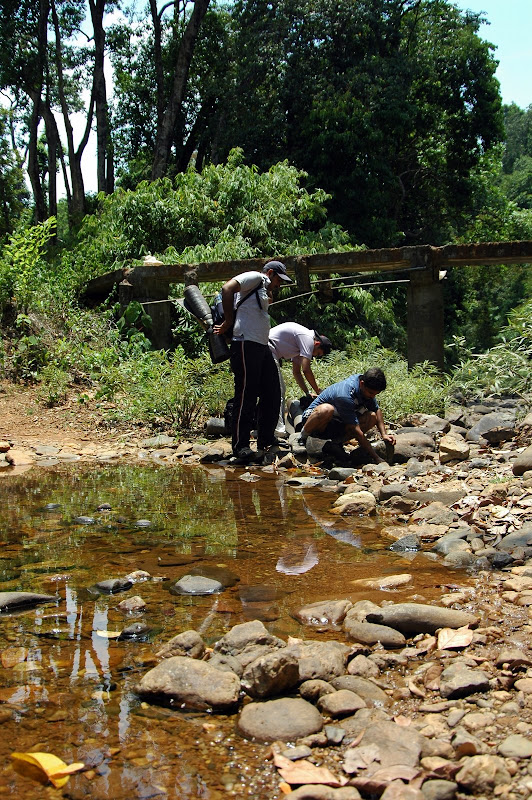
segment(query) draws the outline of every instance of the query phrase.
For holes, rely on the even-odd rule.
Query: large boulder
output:
[[[163,661],[143,676],[136,688],[137,693],[146,699],[185,708],[203,710],[225,710],[235,706],[239,699],[240,681],[237,675],[232,672],[219,670],[205,662],[192,659],[186,656],[174,656]]]

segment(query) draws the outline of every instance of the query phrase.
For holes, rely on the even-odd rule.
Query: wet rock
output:
[[[404,586],[412,582],[412,575],[408,573],[400,573],[402,574],[386,575],[376,579],[357,579],[350,582],[354,585],[370,589],[383,590],[387,590]]]
[[[305,745],[300,745],[295,747],[291,747],[281,752],[282,756],[292,761],[296,761],[303,758],[307,758],[313,754],[311,748]]]
[[[498,752],[505,758],[528,758],[532,757],[532,740],[519,734],[514,734],[507,737],[498,747]]]
[[[124,578],[117,578],[113,579],[109,579],[101,581],[88,588],[88,592],[93,595],[106,594],[114,594],[126,591],[133,586],[133,582]]]
[[[364,622],[358,622],[352,619],[349,619],[344,622],[343,628],[349,638],[357,642],[369,645],[380,643],[387,648],[399,648],[404,646],[406,642],[405,637],[399,631],[389,627],[372,623]]]
[[[96,519],[92,517],[88,516],[78,516],[73,519],[73,522],[77,524],[86,525],[92,525],[96,523]]]
[[[250,703],[243,708],[237,722],[237,730],[244,737],[261,742],[267,742],[279,740],[287,742],[296,740],[322,730],[323,724],[323,718],[317,709],[305,700],[298,698],[282,698],[261,703]]]
[[[149,638],[152,631],[152,628],[146,624],[141,622],[136,622],[127,626],[122,630],[118,639],[120,641],[128,640],[139,641],[147,641]]]
[[[303,624],[308,625],[331,625],[336,626],[341,625],[347,613],[352,607],[351,601],[347,600],[332,600],[328,601],[318,601],[305,606],[294,613],[294,617]]]
[[[252,698],[262,698],[274,696],[290,690],[299,683],[299,668],[298,661],[293,654],[286,652],[286,648],[268,654],[257,659],[247,666],[242,675],[242,687]]]
[[[284,647],[286,642],[270,634],[262,622],[255,620],[234,626],[227,634],[217,641],[214,647],[215,652],[233,655],[238,654],[251,645],[266,645],[270,647]]]
[[[523,476],[528,471],[532,470],[532,445],[530,445],[521,453],[517,457],[513,462],[512,467],[512,471],[515,476]]]
[[[461,438],[449,433],[442,438],[439,443],[439,453],[440,463],[443,464],[453,461],[463,461],[468,459],[470,454],[470,448],[468,443]]]
[[[237,584],[240,579],[238,575],[226,568],[208,564],[203,564],[198,566],[192,567],[187,574],[194,576],[199,576],[217,581],[225,588],[229,588]]]
[[[494,412],[483,415],[470,429],[466,435],[466,440],[472,442],[478,442],[485,434],[495,430],[498,428],[505,427],[515,421],[515,412],[506,412]]]
[[[399,539],[390,546],[390,549],[396,552],[401,552],[418,551],[420,548],[420,538],[414,534],[409,534]]]
[[[412,513],[416,506],[416,502],[403,496],[399,496],[395,495],[383,503],[382,510],[392,513],[399,514],[408,514]]]
[[[338,498],[333,505],[332,513],[340,514],[344,516],[363,515],[374,515],[376,512],[376,501],[375,497],[372,493],[365,491],[360,491],[345,494]]]
[[[167,703],[171,702],[174,706],[200,710],[215,709],[226,709],[235,705],[238,701],[240,689],[240,680],[234,673],[218,670],[206,662],[180,656],[174,656],[163,661],[143,676],[136,688],[138,695],[154,702],[161,700]]]
[[[150,520],[146,519],[139,519],[134,522],[135,527],[142,528],[148,528],[152,526],[153,524]]]
[[[454,800],[458,786],[454,781],[439,779],[428,779],[423,784],[421,790],[424,800]]]
[[[27,607],[33,607],[42,603],[51,602],[55,602],[59,599],[54,596],[29,592],[22,592],[14,591],[12,592],[0,592],[0,610],[3,611]]]
[[[315,679],[321,679],[327,681],[344,674],[347,660],[351,648],[339,642],[301,641],[292,641],[286,649],[295,656],[299,663],[300,681]]]
[[[405,634],[422,633],[434,633],[437,629],[442,627],[457,628],[466,625],[474,625],[478,623],[478,617],[467,612],[422,604],[404,603],[380,608],[378,612],[372,611],[367,616],[368,621],[394,628]]]
[[[504,760],[498,756],[484,755],[478,755],[466,759],[461,769],[456,776],[456,780],[459,785],[474,794],[483,794],[492,790],[498,785],[511,783],[511,777],[506,767]]]
[[[222,592],[224,587],[219,581],[201,576],[188,574],[179,579],[170,589],[171,594],[186,595],[207,595]]]
[[[331,680],[331,684],[336,690],[346,689],[356,694],[362,698],[368,706],[386,706],[390,704],[390,698],[381,688],[371,681],[355,675],[343,675]]]
[[[146,603],[139,595],[127,598],[119,603],[116,608],[125,613],[129,613],[137,611],[143,611],[146,607]]]
[[[440,694],[446,698],[453,699],[467,696],[479,692],[486,692],[489,688],[489,678],[487,674],[481,670],[471,668],[460,662],[451,665],[443,670],[440,679]]]
[[[175,656],[186,656],[196,659],[201,659],[205,653],[205,643],[197,631],[193,630],[187,630],[173,637],[158,650],[155,654],[157,658],[169,658]]]

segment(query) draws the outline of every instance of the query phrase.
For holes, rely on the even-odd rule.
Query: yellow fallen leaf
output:
[[[13,766],[16,772],[44,784],[51,782],[55,788],[61,788],[67,783],[71,774],[84,769],[85,764],[81,762],[76,762],[68,765],[55,755],[47,753],[29,753],[13,752],[10,757],[14,760]]]
[[[119,631],[99,630],[95,630],[95,633],[99,636],[103,638],[112,639],[117,638],[119,637],[121,632]]]
[[[279,754],[274,754],[274,763],[277,768],[282,779],[289,784],[318,784],[336,786],[342,786],[342,781],[337,777],[326,767],[317,767],[313,764],[305,759],[293,762]]]

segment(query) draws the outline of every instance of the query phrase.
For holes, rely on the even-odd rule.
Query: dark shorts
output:
[[[317,438],[331,440],[340,442],[344,441],[346,433],[346,425],[339,417],[334,416],[327,425],[324,430],[316,431],[311,435]],[[303,426],[310,415],[307,411],[303,416]]]

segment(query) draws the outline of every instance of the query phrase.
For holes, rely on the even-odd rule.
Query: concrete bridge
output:
[[[443,336],[444,326],[444,308],[441,281],[443,272],[452,268],[476,265],[532,263],[532,241],[514,241],[453,245],[434,247],[430,245],[296,256],[275,255],[270,258],[191,264],[172,264],[131,266],[111,272],[90,281],[85,291],[85,298],[92,301],[103,301],[117,285],[119,301],[123,306],[134,300],[141,302],[153,321],[153,344],[161,348],[169,348],[171,340],[171,307],[168,301],[169,285],[179,283],[198,285],[203,282],[223,282],[244,271],[261,269],[272,258],[280,258],[294,278],[299,292],[311,292],[310,275],[399,273],[407,279],[407,313],[408,359],[409,366],[428,360],[443,368],[444,352]]]

